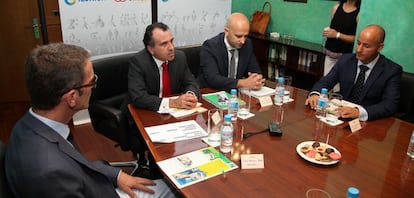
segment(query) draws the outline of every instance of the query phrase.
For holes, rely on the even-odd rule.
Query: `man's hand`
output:
[[[344,106],[346,107],[339,107],[336,109],[337,113],[337,115],[338,115],[343,118],[358,118],[359,116],[359,109],[354,107],[348,107]]]
[[[187,93],[179,96],[178,98],[174,99],[170,99],[170,107],[175,108],[191,109],[196,107],[198,100],[196,96],[192,94],[188,93]]]
[[[150,185],[152,186],[156,185],[154,181],[145,178],[135,177],[129,175],[121,171],[118,180],[118,187],[123,191],[129,195],[129,197],[133,198],[137,198],[136,194],[131,189],[135,189],[153,194],[155,192],[146,186]]]
[[[265,80],[261,74],[254,73],[250,73],[250,72],[248,73],[249,77],[244,79],[239,79],[237,85],[238,88],[244,88],[256,90],[262,89],[261,88],[264,84]]]
[[[319,98],[319,95],[315,94],[313,94],[307,98],[305,102],[305,105],[309,105],[311,109],[315,109],[317,107],[317,103]]]

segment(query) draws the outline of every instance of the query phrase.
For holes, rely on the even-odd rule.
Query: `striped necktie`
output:
[[[233,50],[230,50],[231,56],[230,63],[229,76],[228,74],[229,78],[237,79],[236,78],[236,66],[235,61],[236,63],[234,52],[235,54],[235,49],[231,49]]]
[[[354,103],[358,103],[359,99],[360,99],[360,95],[362,91],[365,81],[365,74],[368,69],[369,69],[368,67],[364,65],[360,65],[360,71],[357,77],[357,79],[354,85],[353,86],[351,94],[350,101]]]

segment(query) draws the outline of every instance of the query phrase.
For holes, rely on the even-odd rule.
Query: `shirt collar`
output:
[[[360,65],[366,65],[370,70],[373,69],[374,65],[375,66],[379,59],[380,55],[379,53],[376,58],[374,60],[367,64],[362,63],[359,59],[358,61],[358,65],[357,63],[358,67]]]
[[[66,140],[70,132],[68,125],[58,122],[55,121],[40,115],[34,112],[33,111],[31,107],[29,110],[29,113],[42,122],[51,128],[61,136]]]
[[[237,49],[231,46],[228,41],[226,36],[224,36],[224,42],[228,51],[233,50],[237,50]]]
[[[160,68],[161,68],[163,63],[166,62],[168,63],[168,61],[164,61],[160,60],[153,56],[152,56],[155,62],[159,69]]]

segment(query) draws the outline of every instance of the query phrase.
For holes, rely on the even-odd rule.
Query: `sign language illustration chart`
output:
[[[181,46],[199,44],[223,31],[227,18],[230,14],[231,10],[231,0],[158,0],[158,21],[165,23],[170,27],[175,38],[174,39],[175,46]]]
[[[102,0],[59,0],[62,34],[64,43],[76,44],[84,47],[90,50],[93,56],[116,53],[128,52],[141,50],[143,47],[142,40],[145,29],[145,27],[151,23],[151,0],[116,0],[112,1]]]

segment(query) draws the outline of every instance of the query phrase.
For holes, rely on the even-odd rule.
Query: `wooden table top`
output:
[[[414,129],[414,125],[392,117],[361,123],[363,128],[353,134],[346,123],[333,127],[323,123],[316,119],[313,111],[304,105],[307,91],[291,87],[293,102],[283,105],[284,119],[281,125],[283,133],[281,137],[271,136],[267,133],[262,133],[243,139],[241,134],[244,127],[244,133],[259,131],[266,129],[269,122],[275,119],[274,113],[277,107],[275,105],[265,108],[261,108],[257,100],[252,100],[252,112],[255,116],[247,120],[238,120],[235,126],[235,134],[232,152],[225,155],[237,164],[239,168],[225,174],[179,189],[182,194],[186,197],[214,197],[218,195],[222,197],[305,197],[306,192],[311,188],[323,189],[333,197],[345,197],[348,186],[353,186],[359,189],[361,197],[414,197],[414,161],[407,157],[406,153],[411,133]],[[206,113],[190,115],[181,119],[176,119],[169,115],[162,115],[152,111],[140,109],[136,109],[130,105],[129,109],[148,146],[156,161],[160,161],[208,146],[200,138],[172,143],[165,144],[151,142],[145,131],[145,127],[187,120],[196,120],[201,127],[206,127]],[[296,153],[296,146],[301,142],[315,140],[325,142],[329,134],[329,144],[341,151],[342,157],[339,163],[329,166],[314,164],[303,159]],[[265,169],[249,170],[240,169],[240,154],[264,154]],[[214,107],[202,99],[202,106],[208,109]],[[213,91],[205,88],[204,93]]]

